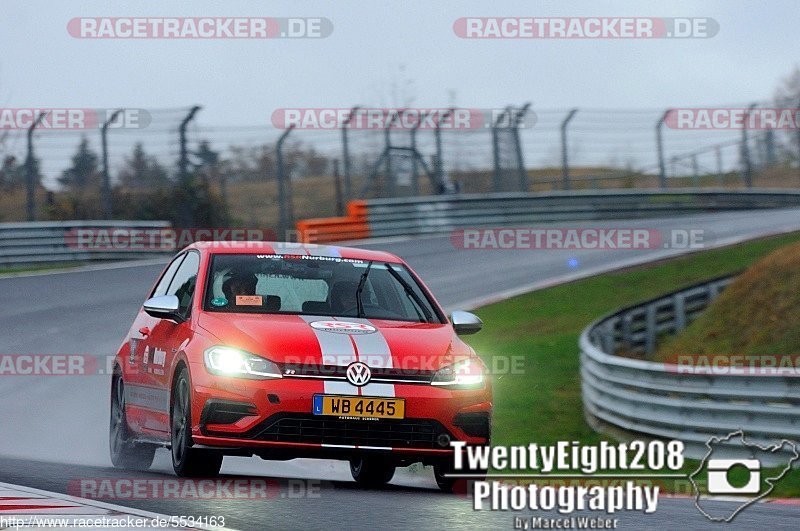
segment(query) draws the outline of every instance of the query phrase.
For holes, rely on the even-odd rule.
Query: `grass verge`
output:
[[[785,245],[800,242],[800,233],[792,233],[691,255],[598,276],[534,292],[480,308],[476,312],[485,322],[484,331],[466,339],[490,365],[503,366],[502,359],[519,357],[524,362],[518,372],[494,376],[494,396],[493,445],[553,444],[561,440],[594,444],[605,438],[593,431],[586,423],[583,416],[579,371],[578,338],[583,328],[596,318],[615,309],[654,297],[679,287],[744,269],[765,255]],[[778,484],[773,496],[800,496],[800,472],[795,471]],[[687,464],[687,471],[693,470],[692,464]],[[504,357],[493,362],[493,356]]]

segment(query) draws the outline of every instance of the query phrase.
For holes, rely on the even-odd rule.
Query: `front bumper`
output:
[[[492,406],[490,383],[477,390],[453,390],[422,384],[395,384],[391,394],[405,400],[405,418],[372,420],[312,415],[312,402],[314,394],[325,394],[325,380],[287,378],[271,380],[249,380],[211,375],[200,364],[192,366],[193,408],[193,439],[196,444],[228,450],[232,453],[245,449],[262,456],[283,459],[298,457],[345,457],[360,452],[391,452],[423,460],[427,457],[445,457],[451,454],[450,440],[464,441],[471,445],[489,444]],[[343,394],[358,395],[358,389],[353,387],[352,392]]]

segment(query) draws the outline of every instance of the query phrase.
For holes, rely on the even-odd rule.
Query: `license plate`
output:
[[[313,395],[313,415],[342,416],[369,418],[383,418],[404,419],[405,407],[404,399],[329,395]]]

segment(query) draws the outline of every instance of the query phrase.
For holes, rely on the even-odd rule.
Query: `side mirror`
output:
[[[179,313],[179,300],[177,296],[173,295],[164,295],[150,298],[144,302],[143,308],[146,313],[153,317],[172,320],[176,322],[182,322],[183,318]]]
[[[479,332],[483,328],[483,323],[481,319],[472,313],[464,311],[454,311],[451,316],[451,322],[456,333],[460,335],[467,335]]]

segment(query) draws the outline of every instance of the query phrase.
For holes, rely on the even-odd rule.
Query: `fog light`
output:
[[[451,439],[451,437],[447,434],[440,434],[437,439],[437,443],[442,447],[448,447],[450,443]]]

